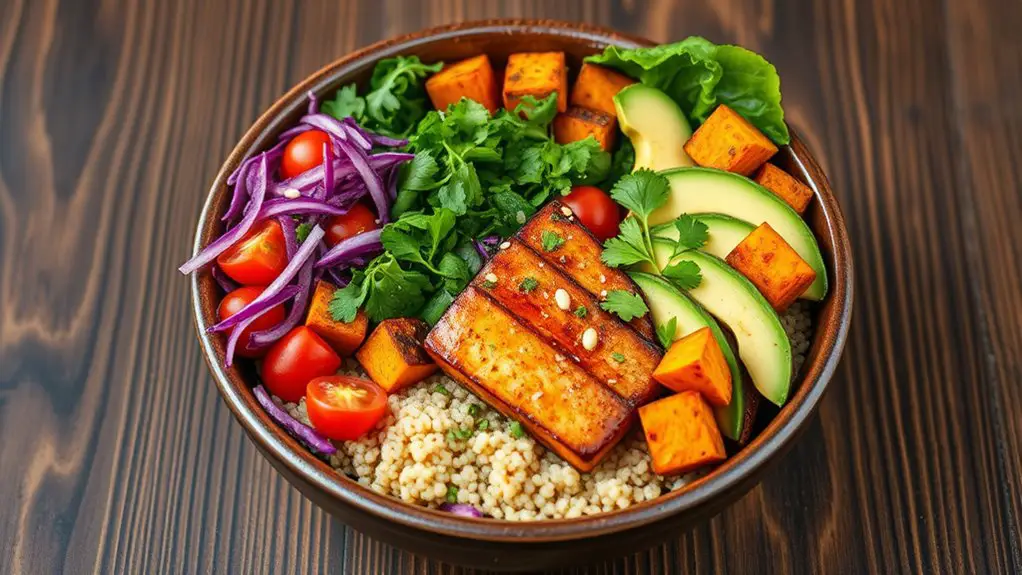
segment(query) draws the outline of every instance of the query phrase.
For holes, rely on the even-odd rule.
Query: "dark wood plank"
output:
[[[1005,0],[962,2],[867,0],[708,3],[691,0],[458,1],[246,2],[94,2],[6,0],[0,3],[0,321],[0,460],[0,572],[222,572],[467,573],[372,541],[325,515],[282,480],[258,454],[218,399],[193,339],[186,283],[174,269],[188,254],[196,215],[210,177],[246,126],[285,89],[339,54],[386,36],[453,21],[502,16],[552,17],[600,23],[665,42],[691,34],[741,43],[764,53],[782,72],[788,117],[823,158],[845,208],[858,263],[856,322],[838,377],[812,428],[760,487],[712,521],[664,546],[573,573],[764,572],[1019,572],[1022,475],[1022,387],[1022,233],[1017,222],[1022,213],[1022,103],[1022,5]]]

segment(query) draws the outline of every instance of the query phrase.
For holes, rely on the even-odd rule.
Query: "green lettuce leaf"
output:
[[[742,47],[730,45],[717,45],[703,38],[694,36],[677,43],[629,50],[609,45],[602,54],[587,57],[587,61],[617,69],[647,85],[655,87],[665,92],[677,102],[696,126],[702,123],[720,103],[726,104],[748,120],[778,145],[787,145],[790,139],[781,104],[780,80],[775,68],[761,56]]]

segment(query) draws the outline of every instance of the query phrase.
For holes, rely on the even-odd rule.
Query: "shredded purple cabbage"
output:
[[[319,114],[319,103],[315,93],[310,90],[307,93],[307,97],[309,101],[308,106],[308,115]]]
[[[438,509],[460,516],[476,518],[482,518],[486,516],[478,509],[470,504],[456,503],[444,503]]]
[[[211,267],[211,273],[214,279],[222,290],[226,293],[229,293],[239,288],[238,284],[228,277],[216,264]]]
[[[351,265],[356,258],[360,258],[380,252],[383,248],[381,240],[381,229],[377,229],[358,234],[342,241],[329,250],[314,266],[318,268],[330,268],[344,264]]]
[[[276,218],[281,227],[285,241],[285,248],[287,256],[289,260],[294,257],[298,245],[297,238],[297,233],[295,220],[291,216],[283,215]]]
[[[313,450],[325,456],[336,454],[336,447],[325,437],[309,426],[302,423],[289,414],[283,407],[275,403],[261,384],[253,388],[253,392],[258,402],[272,419]]]
[[[502,239],[500,236],[495,235],[491,235],[486,237],[481,240],[483,244],[489,247],[497,247],[501,243]]]
[[[254,321],[274,307],[284,303],[294,297],[298,293],[298,288],[294,286],[286,286],[286,287],[268,297],[262,302],[262,306],[250,314],[245,320],[241,322],[231,331],[227,341],[225,356],[225,367],[231,367],[233,363],[234,354],[239,341],[240,337],[245,331]],[[244,342],[245,349],[249,349],[249,342]]]
[[[253,332],[250,337],[249,346],[256,348],[266,347],[280,339],[301,322],[305,314],[307,302],[311,292],[314,259],[310,257],[305,262],[298,274],[298,280],[296,285],[297,291],[288,314],[282,322],[275,326],[266,330]]]
[[[262,205],[258,220],[285,215],[343,215],[346,211],[319,199],[301,198],[294,199],[280,198],[268,200]]]
[[[490,258],[490,255],[483,243],[477,239],[473,239],[472,243],[474,247],[484,262]]]
[[[311,257],[316,248],[319,241],[325,234],[322,228],[317,225],[310,232],[305,241],[301,245],[279,276],[256,298],[236,313],[207,329],[210,332],[222,331],[233,327],[255,315],[258,311],[266,307],[266,302],[290,283],[300,270],[307,259]]]
[[[346,141],[338,141],[342,153],[347,154],[351,162],[366,184],[370,196],[373,200],[380,223],[385,224],[389,221],[389,201],[380,176],[370,165],[364,151]]]

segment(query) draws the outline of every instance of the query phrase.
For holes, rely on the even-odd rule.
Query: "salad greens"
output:
[[[385,252],[355,273],[349,285],[335,293],[330,312],[337,321],[351,321],[361,306],[374,322],[393,317],[416,315],[434,324],[483,264],[482,257],[471,243],[477,238],[512,235],[538,208],[555,195],[568,193],[573,185],[602,182],[611,170],[611,156],[592,138],[561,145],[550,137],[550,124],[556,114],[556,93],[540,101],[527,96],[514,112],[502,110],[493,116],[480,104],[465,98],[444,112],[432,111],[425,114],[409,138],[408,148],[416,157],[402,167],[391,215],[393,220],[380,234]],[[371,114],[371,95],[366,98],[366,114]]]
[[[422,63],[417,56],[399,57],[381,60],[375,67],[369,84],[370,92],[364,97],[357,96],[357,86],[353,83],[339,89],[333,99],[322,102],[321,111],[338,119],[352,117],[364,128],[385,136],[406,137],[426,113],[428,106],[423,82],[428,74],[438,72],[443,66],[442,61],[429,65]]]
[[[608,46],[602,54],[589,57],[587,61],[617,69],[647,85],[660,89],[677,102],[696,126],[704,122],[720,102],[726,104],[748,120],[778,145],[787,145],[790,139],[781,106],[780,80],[774,66],[761,56],[747,49],[732,45],[717,45],[701,37],[693,36],[680,42],[645,48],[630,49]]]

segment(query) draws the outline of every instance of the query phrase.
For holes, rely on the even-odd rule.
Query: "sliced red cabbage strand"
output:
[[[251,162],[245,161],[239,168],[239,177],[235,183],[229,208],[220,220],[226,222],[233,220],[242,214],[243,209],[248,199],[248,193],[246,187],[249,173],[252,166]]]
[[[329,250],[315,265],[316,268],[331,268],[340,264],[350,263],[353,259],[375,254],[382,250],[381,229],[377,229],[358,234],[342,241]]]
[[[226,293],[229,293],[239,288],[237,283],[232,280],[223,273],[217,265],[213,265],[211,268],[211,273],[214,279],[222,290]]]
[[[368,152],[372,149],[372,143],[369,138],[367,133],[361,128],[353,118],[349,117],[345,117],[342,122],[346,132],[353,142]]]
[[[281,338],[302,321],[307,308],[307,302],[311,291],[314,259],[310,257],[305,262],[298,274],[297,291],[288,314],[281,323],[269,329],[251,333],[249,344],[252,348],[260,348],[269,345]]]
[[[309,101],[308,106],[308,115],[319,114],[319,103],[317,98],[315,94],[310,89],[307,93],[307,97]]]
[[[263,154],[258,169],[257,176],[250,192],[251,198],[244,216],[239,224],[208,245],[187,262],[180,267],[179,271],[184,274],[192,273],[210,262],[243,237],[250,230],[258,215],[264,199],[269,173],[267,157]]]
[[[478,253],[484,262],[490,258],[490,255],[486,249],[482,242],[477,239],[473,239],[472,243]]]
[[[482,239],[483,244],[489,247],[495,247],[499,245],[502,240],[500,236],[495,235],[491,235],[486,237]]]
[[[323,131],[330,135],[337,140],[344,141],[348,140],[350,134],[342,122],[331,116],[321,113],[316,114],[310,114],[302,117],[300,121],[302,123]]]
[[[300,191],[309,191],[323,182],[325,167],[324,163],[320,165],[294,177],[271,186],[271,194],[282,195],[286,189],[296,189]],[[413,154],[394,152],[383,152],[368,157],[369,165],[375,170],[381,171],[415,158]],[[351,161],[346,158],[335,158],[331,165],[334,172],[334,182],[339,182],[346,177],[357,173]]]
[[[336,447],[326,438],[310,427],[300,422],[292,416],[281,406],[274,402],[261,384],[253,388],[253,393],[259,403],[271,418],[301,441],[308,445],[311,449],[323,455],[328,456],[336,453]]]
[[[283,215],[276,218],[281,227],[285,240],[286,255],[289,261],[293,257],[297,248],[297,236],[295,219],[288,215]]]
[[[266,301],[283,289],[295,277],[306,261],[312,256],[320,239],[326,234],[319,225],[313,227],[306,239],[301,245],[279,276],[257,297],[236,313],[206,330],[211,332],[220,331],[231,328],[248,319],[267,306]]]
[[[339,270],[336,268],[330,268],[326,269],[320,268],[316,272],[323,272],[336,287],[341,288],[347,286],[351,280],[350,274],[347,273],[347,270]]]
[[[482,518],[486,516],[479,510],[470,504],[454,503],[443,503],[439,509],[456,515],[477,518]]]
[[[286,214],[303,215],[343,215],[346,211],[319,199],[301,197],[294,199],[279,198],[265,201],[260,211],[259,220]]]
[[[295,136],[313,129],[313,127],[305,124],[299,124],[281,133],[278,137],[278,141],[286,144],[289,141]]]
[[[371,142],[376,146],[393,147],[405,147],[408,143],[408,139],[397,139],[369,132],[368,136]]]
[[[247,319],[238,324],[230,333],[227,342],[225,357],[225,367],[231,367],[233,363],[234,355],[237,346],[239,342],[240,337],[254,321],[274,307],[282,304],[288,300],[296,296],[298,289],[296,286],[288,286],[266,299],[263,303],[263,307],[250,315]],[[249,342],[244,342],[242,345],[248,346]]]
[[[265,154],[269,163],[273,165],[283,154],[283,150],[289,142],[290,137],[279,141],[271,148],[262,154],[258,154],[242,161],[242,162],[229,177],[227,181],[227,185],[231,186],[236,184],[243,166],[247,164],[253,164],[259,161],[261,155]],[[306,131],[310,128],[306,127],[301,131]]]
[[[376,212],[381,224],[386,224],[389,220],[389,201],[380,176],[370,165],[364,151],[346,141],[339,141],[341,151],[348,156],[357,171],[364,181],[376,208]]]
[[[330,146],[324,143],[322,148],[323,150],[323,181],[322,194],[316,196],[320,199],[324,199],[330,195],[334,188],[334,165],[332,160],[332,156],[330,152]]]

